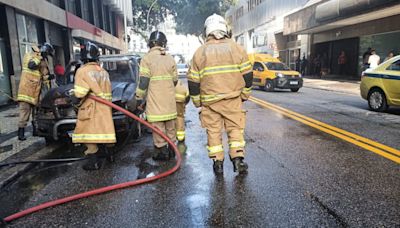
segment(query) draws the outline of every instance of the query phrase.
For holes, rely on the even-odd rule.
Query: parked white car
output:
[[[177,69],[179,78],[180,77],[186,77],[188,72],[188,65],[186,64],[177,64]]]

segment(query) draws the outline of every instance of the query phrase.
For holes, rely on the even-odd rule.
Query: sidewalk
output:
[[[304,78],[304,87],[309,88],[324,90],[337,92],[355,95],[359,95],[360,93],[360,82],[358,81],[335,80],[323,79],[318,79]]]
[[[17,137],[18,123],[19,114],[18,109],[18,105],[13,105],[8,107],[0,109],[0,163],[7,162],[11,162],[23,160],[36,160],[46,156],[54,150],[53,146],[47,147],[44,139],[39,137],[32,137],[32,127],[30,123],[26,129],[27,140],[23,141],[19,141]],[[33,164],[26,164],[12,167],[5,167],[0,170],[0,189],[33,167]]]

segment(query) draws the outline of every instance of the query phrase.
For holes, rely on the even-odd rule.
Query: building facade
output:
[[[323,57],[327,70],[326,74],[338,74],[342,73],[344,78],[355,79],[360,79],[361,72],[366,68],[363,65],[365,54],[368,48],[375,49],[382,61],[391,50],[396,54],[400,54],[400,1],[396,0],[360,0],[356,1],[352,0],[318,0],[285,17],[283,34],[286,36],[301,35],[309,35],[311,53],[310,60],[318,56]],[[340,72],[339,62],[338,57],[344,51],[346,58],[344,72]]]
[[[103,54],[119,53],[126,50],[126,46],[123,39],[124,33],[124,14],[126,15],[128,24],[132,22],[132,2],[128,0],[34,0],[28,1],[0,0],[0,106],[9,102],[8,96],[15,97],[21,73],[21,65],[22,59],[26,52],[30,51],[32,46],[41,44],[45,42],[51,43],[55,49],[55,57],[49,59],[51,71],[54,64],[59,63],[65,66],[66,64],[75,59],[79,58],[81,45],[87,41],[91,41],[95,43],[100,47]]]
[[[309,1],[305,0],[287,0],[283,1],[265,0],[240,0],[236,6],[230,8],[226,15],[227,20],[232,28],[233,36],[237,42],[244,46],[249,53],[267,53],[280,58],[294,69],[296,60],[300,57],[301,53],[308,53],[307,36],[296,35],[288,36],[283,36],[284,16],[302,7]]]

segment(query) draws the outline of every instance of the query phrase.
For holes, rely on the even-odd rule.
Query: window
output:
[[[235,14],[235,18],[237,19],[243,16],[244,10],[243,6],[241,7],[240,8],[236,10]]]
[[[400,71],[400,60],[399,60],[395,62],[390,65],[387,70],[396,71]]]
[[[67,0],[67,8],[69,12],[75,15],[77,15],[76,4],[76,0]]]
[[[266,65],[269,70],[284,71],[289,71],[290,69],[289,67],[282,63],[278,62],[267,62]]]
[[[82,9],[82,19],[83,19],[91,23],[93,23],[93,21],[91,21],[90,15],[89,4],[89,0],[83,0],[81,1],[82,7],[81,5]]]
[[[17,13],[16,16],[18,36],[18,38],[20,46],[20,54],[21,60],[22,60],[25,54],[32,51],[31,50],[32,46],[34,46],[38,45],[38,38],[37,29],[38,31],[37,24],[37,20],[34,18],[20,14]]]
[[[253,66],[253,70],[258,71],[264,71],[264,66],[259,62],[255,62]]]

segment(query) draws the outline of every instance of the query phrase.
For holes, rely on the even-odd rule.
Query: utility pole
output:
[[[148,11],[147,16],[146,33],[147,31],[150,35],[149,26],[149,19],[150,13],[152,9],[158,0],[154,0],[154,1],[151,5]]]
[[[127,30],[127,12],[126,14],[127,8],[127,1],[128,1],[130,0],[125,0],[123,1],[124,15],[124,35],[125,43],[126,53],[128,53],[129,49],[128,37]]]

